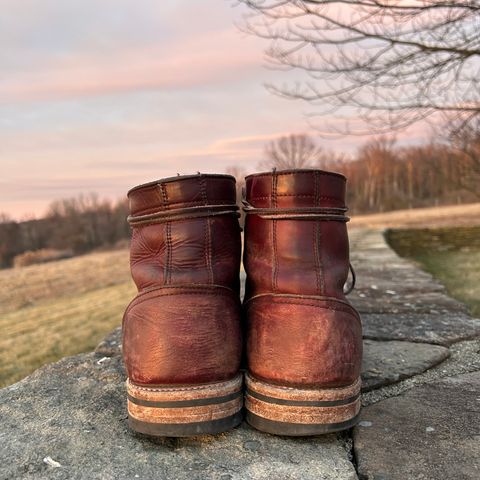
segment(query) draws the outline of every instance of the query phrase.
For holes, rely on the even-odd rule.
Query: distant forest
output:
[[[480,201],[480,138],[478,134],[467,137],[464,132],[461,142],[435,143],[420,146],[398,147],[394,140],[384,137],[373,140],[364,145],[353,158],[327,152],[317,146],[312,138],[306,135],[293,135],[281,137],[267,145],[264,159],[257,169],[318,168],[340,172],[348,177],[347,200],[350,214],[382,212],[391,210],[475,202]],[[80,254],[99,248],[112,248],[129,238],[130,230],[126,220],[128,213],[127,201],[112,202],[100,199],[93,194],[53,202],[44,218],[18,222],[10,219],[6,214],[0,214],[0,267],[19,266]],[[244,171],[237,167],[230,167],[230,172],[237,177],[239,195],[243,184]]]
[[[372,213],[403,209],[475,202],[480,201],[480,130],[462,131],[460,137],[453,136],[449,142],[441,143],[431,143],[418,146],[397,146],[394,138],[380,137],[366,143],[353,158],[323,150],[307,135],[292,135],[281,137],[267,145],[265,152],[265,158],[258,167],[262,169],[308,168],[312,167],[343,173],[347,178],[347,203],[351,214]]]
[[[352,161],[339,160],[327,166],[346,175],[348,180],[347,189],[347,201],[351,213],[372,213],[403,209],[475,202],[480,201],[480,141],[459,147],[447,144],[433,143],[427,145],[406,147],[397,147],[392,139],[382,138],[368,143],[359,151],[357,157]]]
[[[11,267],[15,258],[26,261],[17,263],[23,265],[81,254],[101,247],[112,248],[121,240],[129,238],[130,230],[126,220],[128,213],[128,205],[126,201],[112,202],[105,200],[100,200],[95,193],[74,198],[55,201],[50,205],[47,215],[43,218],[17,222],[10,219],[4,214],[0,215],[0,267]],[[33,261],[27,261],[29,252]],[[38,256],[31,253],[38,252]]]

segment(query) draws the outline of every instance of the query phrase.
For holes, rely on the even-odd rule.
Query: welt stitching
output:
[[[209,389],[212,385],[199,387],[195,386],[191,387],[186,387],[171,389],[173,388],[146,387],[142,387],[135,384],[130,384],[132,389],[147,391],[152,392],[150,391],[157,392],[179,392],[186,391],[205,390]],[[240,385],[237,390],[240,391],[241,387]],[[231,393],[238,393],[236,391]],[[232,400],[237,400],[236,398]],[[208,398],[210,397],[205,397]]]
[[[217,382],[205,385],[195,386],[175,387],[177,388],[168,387],[164,388],[160,387],[145,387],[137,385],[133,383],[128,382],[133,389],[137,389],[147,391],[170,392],[182,391],[189,390],[187,391],[194,390],[207,390],[221,383],[221,387],[227,388],[231,385],[235,387],[237,382],[238,376],[233,379],[228,381],[222,382]],[[227,386],[225,387],[225,383]]]
[[[358,379],[351,384],[346,386],[336,387],[325,388],[321,390],[329,391],[338,392],[342,390],[348,390],[354,387],[360,386],[362,380]],[[297,391],[298,391],[298,388],[279,385],[274,384],[274,390]],[[246,376],[247,386],[250,379],[258,383],[265,384],[266,383],[253,377],[251,373],[247,373]],[[266,384],[271,388],[273,386],[270,384]]]

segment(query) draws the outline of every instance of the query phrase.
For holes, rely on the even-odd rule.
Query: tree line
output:
[[[18,222],[11,219],[5,214],[0,214],[0,267],[4,268],[12,265],[15,258],[25,252],[38,252],[42,251],[57,252],[59,257],[84,253],[100,247],[112,247],[121,240],[129,238],[130,232],[126,219],[128,212],[128,206],[125,200],[114,202],[106,200],[100,200],[96,194],[90,194],[68,199],[57,200],[52,202],[45,217]]]
[[[365,143],[353,157],[326,151],[317,146],[313,138],[304,134],[284,136],[277,139],[268,144],[265,150],[265,157],[258,166],[263,169],[308,168],[319,168],[343,173],[348,179],[347,198],[351,213],[370,213],[401,209],[473,202],[480,201],[480,131],[464,129],[461,134],[451,136],[449,142],[433,142],[418,146],[398,146],[392,137],[379,137]]]
[[[480,201],[480,131],[476,129],[463,129],[461,134],[451,136],[449,141],[442,142],[438,141],[418,146],[398,146],[392,137],[379,137],[365,143],[353,157],[323,150],[310,135],[294,134],[277,138],[265,147],[264,157],[257,169],[319,168],[342,173],[348,177],[347,200],[351,213],[370,213],[401,209],[473,202]],[[43,218],[18,222],[11,219],[6,214],[0,214],[0,268],[12,266],[15,258],[26,252],[39,254],[35,261],[45,261],[64,256],[81,254],[101,247],[111,248],[119,242],[130,237],[130,230],[126,220],[128,213],[128,203],[124,200],[114,202],[99,199],[98,195],[90,194],[68,199],[54,201]],[[240,204],[245,172],[242,168],[233,166],[226,169],[237,178],[238,200]]]

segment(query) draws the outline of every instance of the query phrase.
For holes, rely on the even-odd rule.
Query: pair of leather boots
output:
[[[345,298],[344,290],[349,268],[349,250],[346,226],[345,188],[347,180],[342,175],[318,170],[286,170],[246,176],[244,249],[243,262],[247,277],[243,306],[240,300],[240,261],[242,246],[237,207],[235,178],[228,175],[203,174],[173,177],[138,186],[129,191],[131,240],[131,272],[139,292],[126,310],[123,322],[123,352],[128,375],[127,383],[129,424],[136,431],[153,436],[185,436],[217,433],[234,427],[242,421],[244,402],[247,421],[258,430],[281,435],[314,435],[345,429],[355,424],[360,408],[360,368],[362,352],[361,322],[358,314]],[[246,373],[241,372],[242,355],[246,357]]]

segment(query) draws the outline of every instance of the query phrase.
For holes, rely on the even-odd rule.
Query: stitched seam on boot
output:
[[[311,175],[311,170],[305,170],[301,171],[295,170],[297,171],[277,172],[275,174],[285,176],[289,175],[295,175],[306,174]],[[319,175],[341,177],[339,178],[345,179],[345,177],[341,174],[334,172],[318,171]],[[255,177],[256,178],[268,176],[272,175],[272,172],[265,172],[267,173],[253,174],[249,175],[245,178],[251,177]]]
[[[226,295],[231,296],[231,294],[236,295],[234,291],[228,287],[220,285],[210,285],[200,286],[191,285],[187,286],[160,286],[137,294],[127,307],[123,317],[125,317],[133,307],[151,298],[178,295],[194,295],[198,294],[203,295],[208,294],[216,296],[224,296]],[[148,294],[164,290],[165,289],[186,289],[182,292],[165,293],[157,295],[152,295],[151,297],[143,298]],[[233,297],[234,301],[237,297]]]
[[[328,305],[320,305],[317,303],[310,302],[305,304],[305,300],[313,300],[310,298],[298,298],[295,302],[294,298],[282,295],[273,295],[275,297],[284,299],[280,301],[273,299],[275,300],[270,299],[270,305],[285,304],[290,305],[311,306],[328,310],[341,311],[352,315],[360,321],[360,315],[353,306],[341,300],[331,297],[325,297],[316,299],[317,302],[324,302]],[[253,305],[253,301],[262,299],[265,297],[272,296],[272,294],[262,294],[248,300],[248,302],[243,305],[249,308]],[[284,300],[289,298],[290,298],[290,301]],[[331,305],[332,302],[336,305]]]
[[[277,272],[278,268],[277,261],[277,221],[273,219],[272,224],[272,286],[272,290],[274,293],[277,289]],[[272,208],[277,208],[277,176],[275,170],[272,175],[272,179],[271,190],[272,194],[270,200],[271,205],[269,206]]]
[[[241,376],[241,373],[235,377],[229,380],[222,381],[218,382],[212,382],[207,384],[195,386],[184,386],[174,387],[169,385],[164,388],[162,387],[147,387],[138,385],[128,380],[127,381],[132,387],[138,389],[148,391],[169,392],[169,391],[173,392],[187,390],[207,390],[216,385],[220,385],[222,386],[231,384],[235,385]],[[240,384],[241,389],[242,384]]]
[[[168,285],[170,283],[171,269],[170,267],[172,251],[171,250],[171,223],[167,221],[165,224],[165,230],[166,252],[166,259],[164,267],[164,285]],[[168,204],[168,198],[165,186],[166,185],[162,183],[160,184],[161,188],[162,196],[165,207],[166,208]]]
[[[205,264],[207,269],[208,279],[208,283],[214,283],[213,277],[212,256],[211,233],[211,229],[210,218],[205,218],[204,223],[204,242]],[[207,187],[206,182],[206,178],[202,177],[200,180],[202,200],[206,206],[208,204]]]

